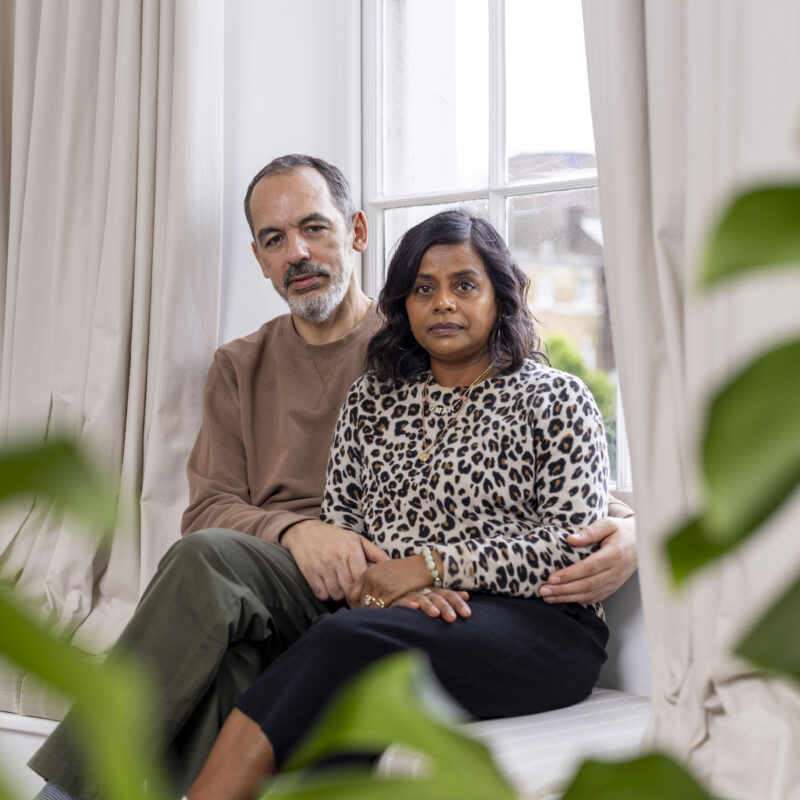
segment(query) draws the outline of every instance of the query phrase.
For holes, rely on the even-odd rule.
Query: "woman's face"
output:
[[[469,242],[450,245],[434,245],[423,254],[411,293],[406,298],[406,308],[412,332],[417,342],[430,354],[432,367],[438,362],[452,366],[467,365],[481,361],[488,366],[488,339],[496,320],[497,310],[494,290],[481,258]]]

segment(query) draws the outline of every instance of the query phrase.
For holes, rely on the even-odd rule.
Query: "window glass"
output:
[[[408,207],[386,210],[384,217],[384,241],[385,263],[387,267],[401,236],[410,228],[420,222],[442,211],[454,208],[461,208],[474,215],[488,219],[488,200],[475,200],[456,203]]]
[[[510,198],[507,203],[509,226],[509,246],[517,262],[530,278],[529,303],[553,366],[576,375],[584,381],[592,392],[603,416],[608,438],[612,480],[616,475],[616,421],[617,379],[604,279],[602,238],[596,189],[544,193]]]
[[[554,366],[581,377],[592,391],[605,419],[614,481],[617,477],[617,382],[606,297],[596,169],[580,0],[382,0],[380,16],[367,16],[365,41],[382,45],[381,79],[365,97],[364,114],[376,135],[367,139],[365,154],[381,158],[377,184],[365,203],[371,221],[377,217],[384,238],[368,251],[365,262],[371,287],[378,291],[399,238],[412,226],[440,210],[460,206],[489,219],[504,235],[515,258],[531,279],[529,300]],[[490,136],[490,107],[505,116],[496,136]],[[621,463],[626,463],[624,432],[620,427]],[[564,190],[564,178],[578,184],[586,188]],[[379,153],[369,148],[380,142]]]
[[[383,145],[383,193],[387,195],[424,193],[447,187],[460,189],[486,185],[488,178],[488,0],[386,0],[384,4]]]
[[[594,144],[590,112],[581,5],[580,0],[506,0],[506,128],[507,176],[510,183],[595,167]]]

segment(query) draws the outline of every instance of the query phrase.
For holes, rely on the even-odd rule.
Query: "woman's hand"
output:
[[[454,622],[459,616],[465,618],[471,616],[471,610],[466,601],[470,598],[468,593],[439,587],[431,587],[412,591],[396,599],[391,606],[401,606],[420,610],[430,617],[440,617],[447,622]]]
[[[432,580],[422,556],[416,555],[410,557],[388,560],[371,565],[350,586],[347,591],[347,601],[350,608],[365,605],[365,597],[369,596],[379,602],[375,605],[387,607],[391,605],[399,598],[415,590],[419,590],[431,584]]]

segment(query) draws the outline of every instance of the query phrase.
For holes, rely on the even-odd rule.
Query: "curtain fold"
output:
[[[800,330],[800,278],[791,270],[740,282],[707,295],[698,293],[695,277],[704,236],[731,192],[762,180],[800,174],[800,98],[795,87],[800,70],[800,6],[793,0],[778,0],[767,5],[754,0],[605,0],[601,3],[583,0],[591,101],[596,140],[610,310],[630,442],[640,544],[640,577],[653,669],[652,741],[689,762],[720,796],[758,800],[800,797],[800,765],[788,755],[800,740],[800,696],[794,687],[763,676],[731,656],[731,648],[752,621],[800,568],[800,546],[796,534],[800,497],[768,523],[764,532],[720,565],[700,575],[684,593],[673,593],[662,555],[664,538],[701,503],[697,471],[698,438],[707,402],[714,387],[768,345]]]
[[[0,439],[12,442],[25,435],[40,439],[64,431],[88,450],[103,471],[120,478],[121,520],[110,548],[100,547],[92,537],[41,501],[4,511],[0,520],[0,576],[36,603],[77,644],[93,652],[105,649],[116,637],[167,546],[179,536],[179,518],[187,496],[184,464],[198,427],[203,377],[216,344],[221,250],[223,3],[212,0],[106,0],[102,3],[25,1],[13,5],[13,58],[2,57],[3,140],[8,136],[8,174],[0,172],[7,204],[0,226],[4,297],[0,391]]]

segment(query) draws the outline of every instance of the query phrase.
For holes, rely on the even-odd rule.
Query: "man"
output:
[[[183,537],[164,557],[115,649],[136,654],[151,670],[160,694],[152,710],[173,757],[176,783],[182,792],[191,783],[236,699],[273,660],[337,602],[368,565],[389,557],[362,536],[318,521],[325,469],[336,418],[349,386],[363,371],[366,345],[380,324],[374,303],[361,290],[355,274],[355,256],[367,247],[366,216],[353,205],[348,184],[338,168],[308,156],[288,156],[271,161],[252,181],[245,198],[245,211],[253,237],[252,249],[262,271],[289,306],[290,313],[267,323],[256,333],[223,346],[217,352],[206,381],[202,426],[187,466],[191,500],[182,520]],[[634,523],[604,520],[591,527],[576,544],[603,542],[600,550],[580,563],[554,574],[542,594],[548,602],[592,602],[614,592],[635,569]],[[69,715],[29,764],[50,782],[40,797],[88,799],[102,794],[101,784],[72,749]],[[616,513],[632,513],[622,504]]]

